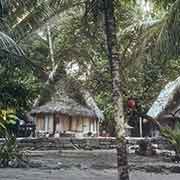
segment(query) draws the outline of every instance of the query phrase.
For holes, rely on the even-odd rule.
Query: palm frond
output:
[[[47,0],[43,1],[40,1],[34,6],[30,9],[24,9],[24,11],[16,13],[14,13],[14,15],[8,18],[8,19],[11,24],[12,29],[15,35],[16,39],[18,39],[18,40],[25,36],[29,33],[36,30],[40,27],[46,22],[50,19],[57,14],[59,14],[65,11],[65,10],[73,8],[73,7],[82,5],[84,2],[84,0],[77,1],[73,0]],[[16,19],[13,18],[16,17]]]
[[[141,56],[148,52],[150,59],[153,59],[157,61],[157,60],[162,62],[167,60],[179,57],[180,53],[180,0],[176,0],[169,10],[169,12],[157,23],[152,26],[148,31],[144,31],[142,36],[138,39],[140,39],[139,49],[138,54]]]
[[[145,60],[156,62],[160,64],[161,64],[167,60],[172,59],[178,58],[180,54],[180,0],[176,0],[169,10],[169,12],[163,17],[155,21],[151,21],[154,23],[149,22],[145,24],[143,23],[141,24],[137,23],[137,26],[135,25],[127,27],[123,33],[125,36],[126,37],[130,34],[135,30],[137,35],[138,32],[138,38],[135,43],[133,41],[133,44],[135,44],[132,49],[132,53],[131,58],[132,56],[133,60],[137,60],[142,63],[144,59]]]
[[[34,6],[40,1],[38,0],[25,0],[27,1],[21,0],[0,0],[0,17],[6,17],[7,15],[9,16],[15,13],[18,13],[19,11],[23,12],[26,9],[30,9],[34,7],[32,6]]]
[[[179,56],[180,54],[180,0],[176,0],[176,1],[172,6],[169,12],[165,17],[164,20],[164,24],[163,24],[157,40],[156,50],[159,50],[156,52],[159,57],[165,59],[175,58]]]
[[[2,32],[0,32],[0,50],[1,52],[4,51],[15,54],[15,55],[20,56],[24,56],[24,54],[21,48],[19,47],[18,46],[15,42],[14,40],[13,40],[8,36]]]
[[[171,5],[177,0],[153,0],[153,2],[157,7],[158,8],[162,8],[167,9],[171,7]]]
[[[41,67],[37,65],[27,58],[26,58],[24,53],[22,49],[17,45],[15,41],[10,38],[10,37],[5,34],[1,32],[0,33],[0,63],[2,64],[7,63],[5,64],[10,63],[14,65],[12,66],[16,66],[24,68],[24,65],[27,65],[29,69],[33,70],[34,72],[35,73],[39,75],[39,76],[46,77],[46,75],[44,71]]]

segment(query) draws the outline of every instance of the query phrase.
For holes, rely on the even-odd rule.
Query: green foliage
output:
[[[162,136],[166,138],[171,145],[173,145],[174,149],[176,153],[176,154],[180,154],[180,123],[178,122],[175,129],[167,128],[165,128],[161,129],[161,132]]]
[[[17,119],[13,110],[2,110],[1,108],[0,113],[0,134],[2,138],[2,136],[5,137],[7,133],[7,127],[12,124],[15,124]]]
[[[0,64],[1,69],[0,72],[0,108],[3,109],[9,108],[16,109],[16,112],[18,116],[23,114],[25,111],[29,110],[32,104],[34,99],[37,95],[39,91],[38,89],[39,87],[37,80],[31,72],[25,68],[24,69],[12,66],[11,64],[6,64],[2,65]]]
[[[16,109],[17,115],[21,114],[22,115],[24,111],[29,110],[32,100],[36,95],[34,86],[35,82],[35,78],[32,73],[32,63],[24,57],[24,53],[14,40],[10,36],[12,35],[10,26],[10,22],[7,19],[12,12],[12,9],[17,8],[17,6],[22,7],[30,6],[32,7],[30,2],[25,4],[23,1],[19,0],[11,2],[8,0],[4,0],[0,2],[0,27],[1,25],[0,32],[0,109],[5,109],[9,108]]]
[[[111,101],[111,96],[110,92],[106,91],[107,92],[102,92],[96,96],[96,99],[95,99],[100,109],[102,110],[105,117],[105,119],[100,125],[100,129],[101,131],[104,130],[112,136],[115,136],[115,121],[113,119],[113,109]]]
[[[9,162],[17,158],[18,155],[19,157],[19,153],[17,151],[16,142],[16,138],[12,136],[7,137],[6,135],[5,142],[6,143],[3,143],[0,147],[0,165],[4,167],[5,167],[9,166]]]
[[[20,152],[17,146],[16,142],[16,138],[14,136],[8,135],[7,135],[4,140],[5,141],[4,143],[0,145],[0,167],[24,167],[24,164],[22,163],[27,163],[27,153],[25,152]]]
[[[158,8],[164,8],[166,10],[170,8],[171,6],[176,0],[156,0],[152,1],[157,5]]]
[[[39,1],[38,5],[36,0],[32,1],[27,0],[25,4],[22,0],[18,0],[16,4],[13,3],[9,12],[11,15],[6,19],[15,34],[19,40],[25,35],[41,26],[49,17],[53,16],[57,9],[64,14],[59,15],[50,21],[53,43],[55,63],[59,64],[58,74],[56,79],[65,78],[69,82],[66,76],[65,69],[70,66],[75,64],[79,67],[76,73],[71,74],[72,77],[77,79],[94,95],[99,106],[105,114],[105,121],[102,126],[113,132],[114,124],[112,120],[111,88],[110,81],[111,79],[107,57],[104,34],[104,26],[101,18],[102,6],[102,1],[87,1],[92,4],[85,8],[83,1],[76,1],[72,0],[66,1]],[[152,1],[154,3],[150,12],[144,12],[144,9],[134,0],[126,0],[120,1],[116,1],[115,9],[117,24],[117,32],[119,43],[119,52],[124,63],[121,68],[122,82],[122,88],[125,100],[129,97],[135,97],[143,107],[145,112],[156,97],[162,87],[169,81],[175,78],[179,75],[179,60],[176,56],[165,62],[163,61],[164,57],[158,55],[151,50],[155,48],[158,37],[165,37],[163,42],[158,45],[163,45],[169,42],[168,50],[173,46],[174,51],[178,50],[175,45],[174,41],[169,41],[175,31],[175,37],[177,37],[179,31],[174,27],[178,25],[178,12],[177,7],[174,15],[171,10],[168,22],[166,24],[164,16],[175,1],[160,0]],[[39,94],[40,85],[42,87],[45,81],[37,78],[26,66],[21,64],[22,61],[16,58],[16,66],[11,63],[7,65],[7,60],[3,55],[0,72],[0,106],[4,108],[9,107],[16,107],[18,115],[30,109],[34,98]],[[44,31],[43,36],[39,36],[36,32],[32,35],[26,37],[25,40],[20,42],[30,60],[36,65],[40,66],[49,74],[53,68],[50,60],[48,42],[46,38],[45,24],[41,31]],[[170,39],[166,34],[170,33],[165,30],[171,30]],[[177,23],[171,23],[170,20],[177,20]],[[166,33],[160,36],[161,31]],[[21,17],[23,21],[17,21]],[[94,23],[94,17],[98,20]],[[162,30],[163,27],[171,27]],[[160,49],[166,51],[165,47]],[[27,16],[22,15],[27,12]],[[48,99],[48,93],[45,94]],[[175,38],[173,39],[179,40],[179,38]],[[11,12],[12,9],[16,11]]]
[[[13,136],[9,134],[8,129],[8,128],[10,125],[14,125],[16,122],[17,118],[14,111],[9,109],[10,110],[0,110],[0,136],[3,137],[4,141],[5,142],[0,145],[0,167],[4,167],[13,166],[13,163],[16,163],[17,165],[18,166],[20,162],[25,160],[26,156],[26,154],[19,151],[17,147],[16,141],[16,137]]]

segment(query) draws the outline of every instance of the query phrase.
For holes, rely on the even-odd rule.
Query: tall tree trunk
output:
[[[52,39],[50,25],[48,21],[47,23],[47,33],[49,48],[50,58],[52,65],[52,69],[56,68],[55,67],[55,62],[54,55],[53,44]]]
[[[54,55],[53,43],[51,34],[51,30],[49,22],[48,21],[46,25],[47,27],[47,34],[49,49],[49,54],[51,62],[51,72],[49,74],[48,78],[45,83],[43,89],[46,89],[51,85],[55,83],[57,74],[58,74],[58,70],[60,63],[60,62],[56,64],[55,62]],[[33,106],[34,107],[38,106],[40,103],[43,97],[41,93],[34,101]]]
[[[105,25],[106,41],[107,39],[108,56],[110,65],[112,80],[112,95],[114,114],[114,119],[116,123],[116,130],[118,146],[117,147],[117,160],[118,168],[119,180],[129,180],[128,170],[127,153],[126,149],[125,130],[125,122],[124,118],[123,101],[123,97],[121,87],[121,77],[122,79],[120,72],[120,63],[122,63],[122,61],[118,52],[116,31],[116,27],[114,13],[114,1],[112,0],[103,0],[104,2],[104,7]]]
[[[50,85],[54,84],[56,80],[56,77],[58,73],[59,64],[56,64],[55,66],[50,73],[47,80],[46,81],[43,87],[42,92],[45,88],[46,90],[49,86],[50,88]],[[42,94],[38,94],[40,95],[34,100],[33,107],[35,107],[39,106],[40,103],[43,98]]]

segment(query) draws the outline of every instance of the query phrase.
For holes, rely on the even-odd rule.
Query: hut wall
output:
[[[76,128],[78,132],[83,132],[83,126],[82,122],[83,122],[81,117],[77,117],[77,121]]]
[[[99,127],[99,121],[100,120],[96,119],[96,133],[98,137],[99,135],[100,130]]]
[[[72,129],[70,130],[78,132],[83,132],[83,118],[79,116],[75,117],[72,117]]]
[[[54,119],[53,115],[49,115],[48,118],[49,119],[48,124],[48,131],[51,135],[53,133]]]
[[[99,121],[97,119],[93,118],[91,120],[91,132],[96,133],[97,133],[99,125]]]
[[[99,129],[99,121],[98,120],[94,118],[90,118],[86,117],[87,118],[82,118],[83,120],[82,128],[84,133],[92,132],[93,133],[98,133]]]
[[[53,133],[53,115],[43,114],[37,114],[36,117],[36,130],[47,131],[45,132]]]
[[[55,127],[56,131],[60,132],[62,129],[62,127],[61,118],[59,114],[56,114],[55,117],[55,123],[56,129]]]
[[[44,130],[45,126],[44,121],[44,115],[42,114],[37,114],[36,117],[36,129],[39,130]]]
[[[68,131],[83,132],[83,123],[84,123],[86,127],[87,125],[87,130],[85,129],[84,128],[85,132],[89,132],[90,128],[91,128],[90,125],[90,119],[88,118],[86,118],[78,116],[70,117],[66,115],[59,114],[57,115],[56,116],[56,131],[62,132],[64,131]]]
[[[84,117],[83,120],[83,131],[84,133],[88,133],[90,130],[90,123],[89,118]]]
[[[70,121],[69,116],[61,114],[56,114],[55,118],[56,118],[55,122],[56,120],[56,131],[61,132],[70,130]]]
[[[76,117],[72,117],[71,122],[72,120],[71,125],[71,130],[73,131],[77,131],[77,127],[76,126],[77,122],[77,118]]]
[[[68,116],[67,116],[65,117],[64,118],[64,124],[63,128],[66,132],[67,131],[70,129],[70,120]]]
[[[95,125],[95,119],[92,119],[90,120],[91,124],[91,132],[96,132]]]
[[[89,132],[96,133],[98,132],[99,123],[97,119],[94,118],[77,116],[71,117],[67,115],[59,114],[54,115],[56,116],[45,114],[40,114],[36,115],[36,129],[48,132],[51,134],[53,133],[54,127],[54,119],[55,121],[55,128],[57,132],[72,131],[85,134]]]

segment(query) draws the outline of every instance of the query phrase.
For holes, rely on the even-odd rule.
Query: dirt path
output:
[[[35,162],[36,166],[33,168],[19,169],[9,169],[11,168],[4,169],[0,169],[0,180],[117,180],[116,159],[116,151],[83,151],[79,152],[75,151],[65,151],[61,152],[55,151],[48,151],[46,152],[32,152],[31,157],[31,161]],[[156,157],[152,158],[142,157],[131,155],[129,157],[129,163],[131,168],[130,177],[131,180],[180,180],[180,166],[176,164],[166,163]],[[173,167],[175,169],[174,173],[169,173],[168,169]],[[41,166],[37,166],[38,162]]]
[[[3,180],[117,180],[117,174],[116,170],[112,169],[104,170],[94,170],[90,169],[86,170],[82,170],[75,168],[72,169],[64,170],[63,169],[59,170],[55,170],[25,169],[0,169],[0,179]],[[179,180],[180,178],[180,174],[168,174],[170,175],[162,174],[158,174],[148,173],[137,171],[130,173],[130,179],[133,180]]]

